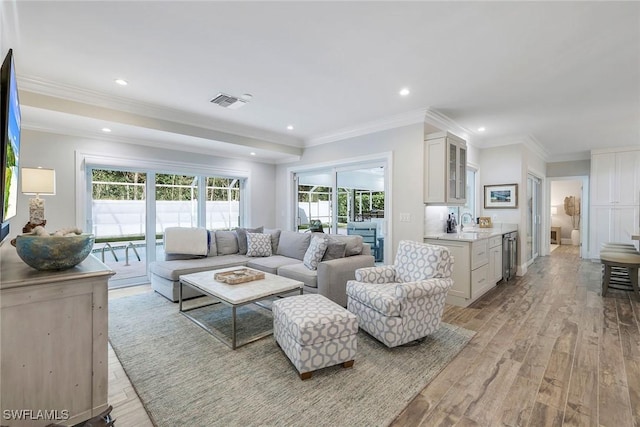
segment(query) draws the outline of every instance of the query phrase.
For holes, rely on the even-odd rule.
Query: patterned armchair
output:
[[[356,280],[347,281],[347,309],[357,316],[360,327],[389,347],[395,347],[425,337],[438,329],[442,318],[446,296],[453,283],[451,277],[454,259],[447,248],[439,246],[400,240],[394,265],[358,269],[355,273]]]

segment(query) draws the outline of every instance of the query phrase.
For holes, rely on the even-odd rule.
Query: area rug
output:
[[[177,305],[154,293],[147,293],[109,301],[109,340],[153,422],[159,426],[387,426],[427,384],[452,360],[474,335],[472,331],[444,323],[438,332],[427,338],[418,345],[389,349],[361,330],[358,335],[358,351],[353,368],[331,367],[315,372],[310,380],[301,381],[295,369],[270,336],[235,350],[229,348],[180,313]],[[270,312],[252,305],[240,310],[238,324],[242,337],[270,327],[272,320]],[[230,308],[200,308],[200,320],[222,330],[229,325]]]

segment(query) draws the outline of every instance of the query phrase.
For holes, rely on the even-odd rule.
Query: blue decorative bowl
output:
[[[65,270],[73,267],[85,260],[90,253],[95,241],[95,236],[92,234],[86,234],[67,236],[40,236],[27,234],[25,235],[18,235],[15,240],[15,247],[20,258],[28,265],[38,270]]]

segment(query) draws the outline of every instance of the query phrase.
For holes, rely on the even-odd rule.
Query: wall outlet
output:
[[[400,222],[411,222],[411,214],[409,213],[400,213]]]

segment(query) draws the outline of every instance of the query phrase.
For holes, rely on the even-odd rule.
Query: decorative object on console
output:
[[[23,229],[23,233],[28,233],[36,227],[46,225],[46,221],[44,213],[44,200],[40,198],[40,195],[55,195],[55,170],[40,167],[36,168],[25,168],[21,168],[21,188],[23,194],[34,195],[37,197],[29,199],[29,221]]]
[[[492,228],[492,221],[491,217],[480,217],[479,216],[478,221],[479,228]]]
[[[514,209],[518,207],[518,184],[505,184],[503,185],[484,185],[484,209]]]
[[[76,228],[71,228],[59,230],[52,234],[48,234],[42,226],[36,226],[31,234],[18,235],[11,243],[15,246],[20,258],[28,265],[38,270],[63,270],[71,268],[85,260],[90,253],[96,238],[93,234],[83,234],[81,230]]]

